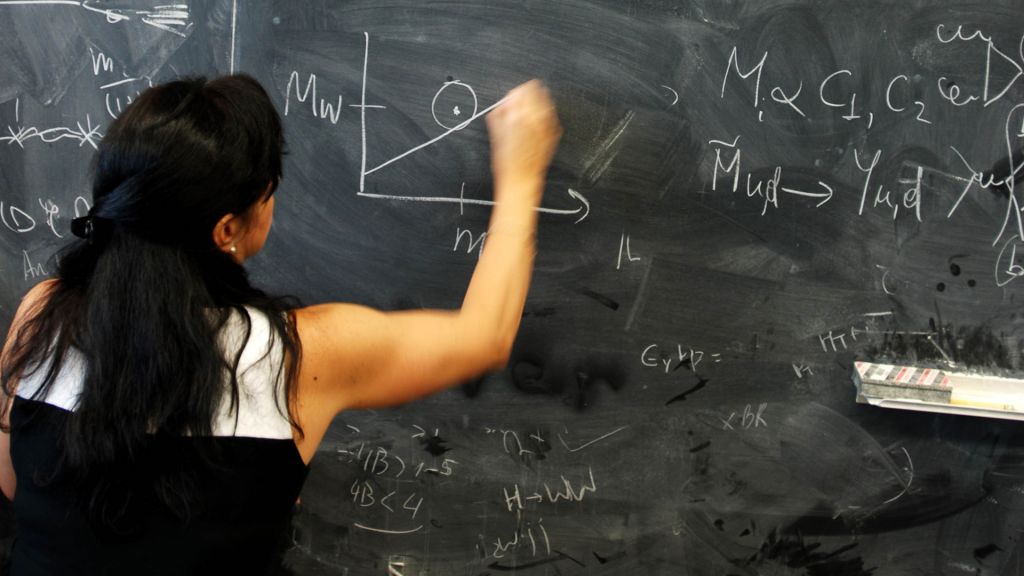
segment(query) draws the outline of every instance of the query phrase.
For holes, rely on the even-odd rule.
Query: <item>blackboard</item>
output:
[[[51,255],[68,239],[68,220],[88,207],[88,169],[93,149],[112,119],[145,85],[186,74],[252,73],[266,86],[284,118],[290,151],[270,242],[251,270],[263,287],[313,303],[341,299],[389,309],[457,306],[483,242],[491,184],[484,113],[517,83],[539,76],[551,87],[565,131],[543,202],[537,270],[509,369],[400,409],[341,414],[322,444],[294,520],[289,561],[294,574],[807,574],[811,575],[1018,574],[1024,561],[1024,436],[1016,422],[884,410],[854,403],[853,359],[896,358],[1010,375],[1022,368],[1024,227],[1015,172],[1024,138],[1024,6],[1020,2],[577,1],[156,2],[146,2],[0,2],[0,311],[6,324],[26,288],[52,271]]]

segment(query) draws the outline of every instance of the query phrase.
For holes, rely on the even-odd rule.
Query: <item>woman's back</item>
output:
[[[533,263],[538,206],[559,130],[549,97],[536,82],[512,91],[503,105],[489,114],[495,201],[487,242],[459,309],[384,312],[353,304],[331,303],[302,308],[290,300],[272,297],[251,285],[242,263],[262,249],[272,223],[284,143],[280,120],[267,93],[251,77],[231,76],[207,82],[201,79],[175,81],[146,90],[112,123],[98,149],[91,210],[71,223],[78,240],[61,252],[56,279],[33,287],[18,309],[0,360],[4,403],[0,405],[0,490],[15,502],[19,536],[14,562],[14,574],[265,573],[270,570],[309,463],[334,417],[343,410],[381,407],[413,400],[505,365],[522,315]]]
[[[19,532],[12,559],[14,574],[97,573],[112,574],[189,574],[221,572],[256,574],[278,565],[274,558],[285,549],[289,516],[308,470],[296,448],[276,378],[282,358],[280,345],[275,346],[267,318],[251,309],[252,329],[243,349],[238,371],[239,397],[234,409],[227,383],[211,437],[151,435],[131,465],[110,484],[100,516],[89,518],[85,507],[74,504],[83,492],[72,485],[75,479],[59,472],[61,431],[74,407],[83,382],[83,358],[74,350],[44,398],[31,399],[46,372],[40,369],[20,383],[11,413],[11,457],[19,481],[15,509]],[[171,510],[157,492],[165,479],[185,471],[190,491],[188,506]],[[225,326],[222,340],[229,351],[243,345],[246,327],[236,313]]]

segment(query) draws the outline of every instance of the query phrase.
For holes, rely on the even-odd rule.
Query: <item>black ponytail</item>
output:
[[[285,388],[286,406],[278,406],[301,434],[292,411],[301,345],[294,327],[294,300],[271,297],[251,285],[243,267],[213,245],[212,228],[226,214],[242,215],[276,189],[282,175],[283,135],[279,117],[263,88],[249,76],[235,75],[207,82],[201,79],[175,81],[146,90],[111,126],[99,147],[95,168],[92,210],[73,225],[78,239],[59,254],[55,285],[48,298],[15,333],[2,367],[3,394],[10,399],[21,377],[46,370],[33,398],[45,398],[73,347],[86,359],[84,388],[63,434],[62,469],[72,472],[86,490],[90,509],[105,518],[116,517],[121,504],[109,500],[112,488],[129,468],[150,435],[209,436],[227,384],[231,406],[237,413],[239,389],[236,376],[242,350],[223,350],[219,333],[234,313],[242,317],[247,337],[252,327],[249,310],[261,311],[269,319],[273,340],[285,356],[276,382]],[[187,517],[193,497],[188,476],[171,473],[156,480],[160,498],[172,509]]]

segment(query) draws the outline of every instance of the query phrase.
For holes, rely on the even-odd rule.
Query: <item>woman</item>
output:
[[[4,403],[0,419],[6,433],[0,435],[0,487],[14,503],[19,535],[13,553],[13,574],[121,574],[267,573],[275,566],[290,513],[316,449],[333,418],[343,410],[404,403],[504,365],[517,330],[531,274],[537,206],[560,131],[547,91],[534,81],[518,88],[488,117],[496,200],[486,245],[459,310],[383,312],[345,303],[293,308],[288,300],[274,299],[249,285],[242,263],[261,250],[271,225],[284,145],[280,121],[266,93],[253,79],[241,75],[212,80],[180,80],[147,90],[112,124],[98,151],[90,214],[71,223],[80,240],[63,252],[55,278],[33,287],[17,311],[2,356]]]

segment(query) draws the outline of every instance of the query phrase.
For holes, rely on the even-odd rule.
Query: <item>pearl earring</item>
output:
[[[232,245],[229,250],[233,254],[237,253],[237,247],[234,245]]]

